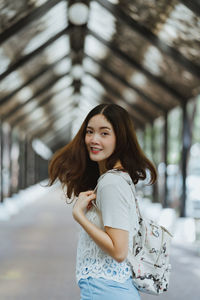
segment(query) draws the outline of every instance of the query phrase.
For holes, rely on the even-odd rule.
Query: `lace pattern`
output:
[[[76,274],[77,283],[81,278],[86,278],[90,276],[94,278],[102,277],[107,279],[111,279],[119,282],[123,282],[129,278],[132,273],[127,261],[126,260],[121,263],[119,263],[116,261],[97,246],[96,244],[85,231],[81,227],[80,233],[77,251]],[[86,215],[89,220],[103,230],[104,228],[102,220],[100,215],[95,207],[92,207],[87,213]],[[132,229],[129,233],[129,248],[131,249],[133,245],[133,236],[137,229],[131,226]]]

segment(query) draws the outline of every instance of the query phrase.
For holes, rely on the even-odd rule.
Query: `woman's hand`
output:
[[[90,191],[82,192],[80,193],[78,198],[74,205],[72,214],[75,220],[78,221],[79,217],[85,213],[86,209],[90,209],[92,205],[91,202],[92,200],[96,199],[96,194],[92,191],[88,190]]]

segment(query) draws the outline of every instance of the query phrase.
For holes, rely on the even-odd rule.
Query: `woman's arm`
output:
[[[121,262],[127,257],[128,249],[128,231],[120,229],[117,229],[106,226],[104,231],[99,228],[88,220],[85,215],[84,212],[86,208],[92,204],[89,203],[97,197],[91,190],[86,192],[80,193],[79,197],[73,208],[73,216],[76,221],[81,225],[88,234],[100,248],[114,258],[116,261]]]

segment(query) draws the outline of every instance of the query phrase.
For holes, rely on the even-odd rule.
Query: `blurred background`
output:
[[[69,142],[75,135],[87,113],[95,106],[101,103],[115,103],[127,109],[132,117],[140,144],[149,158],[154,162],[158,171],[158,182],[153,186],[147,186],[143,181],[136,186],[144,213],[166,226],[174,235],[172,247],[172,286],[167,294],[159,297],[166,299],[199,299],[200,291],[199,283],[200,277],[200,0],[176,0],[93,0],[78,1],[66,0],[20,0],[16,1],[0,0],[0,299],[34,299],[79,299],[79,292],[75,282],[74,268],[78,228],[71,218],[71,206],[66,206],[64,197],[58,184],[51,188],[45,188],[48,176],[48,162],[55,151]],[[152,296],[142,296],[146,300]]]

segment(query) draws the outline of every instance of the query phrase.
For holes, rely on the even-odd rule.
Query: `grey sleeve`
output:
[[[130,209],[129,204],[126,198],[129,195],[123,185],[119,184],[115,184],[111,183],[113,184],[108,184],[102,187],[98,194],[99,194],[99,201],[100,209],[102,214],[102,218],[104,226],[108,226],[113,228],[126,230],[129,231],[130,229]]]

